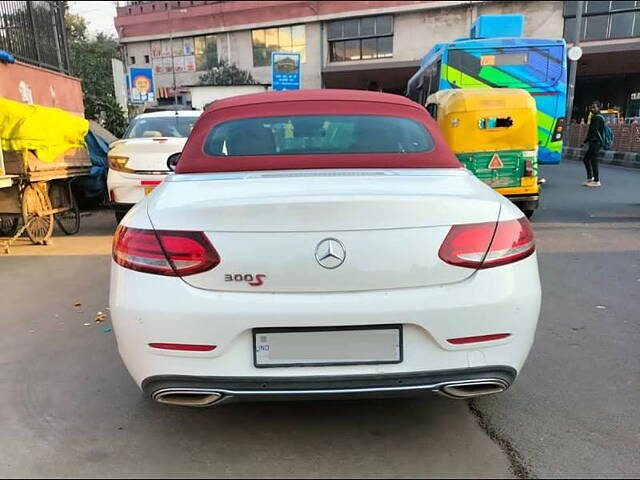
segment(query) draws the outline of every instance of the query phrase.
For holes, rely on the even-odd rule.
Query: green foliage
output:
[[[126,115],[113,95],[107,95],[99,98],[85,96],[87,102],[84,108],[90,110],[92,117],[86,116],[89,118],[95,118],[103,126],[118,138],[122,137],[127,127],[128,123]]]
[[[65,12],[66,34],[69,47],[70,63],[72,74],[81,79],[83,92],[86,118],[97,120],[115,135],[119,137],[127,126],[127,117],[115,100],[111,59],[121,57],[116,38],[98,32],[94,39],[89,37],[85,20],[81,16]]]
[[[87,27],[86,22],[83,17],[78,15],[65,12],[65,22],[67,42],[71,43],[86,42],[87,40]]]
[[[230,64],[224,60],[220,60],[217,65],[200,76],[200,85],[220,86],[243,85],[254,85],[259,83],[252,77],[251,73],[240,69],[234,64]]]

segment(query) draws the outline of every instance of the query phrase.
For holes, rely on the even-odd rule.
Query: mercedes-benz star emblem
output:
[[[317,245],[315,255],[316,259],[321,266],[328,269],[334,269],[342,265],[346,257],[346,251],[344,245],[338,240],[334,238],[328,238],[323,240]]]

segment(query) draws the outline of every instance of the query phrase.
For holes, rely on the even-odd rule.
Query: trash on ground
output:
[[[80,307],[82,304],[79,302],[75,302],[74,305],[74,307]]]
[[[108,333],[112,331],[112,329],[108,327],[105,327],[103,330],[103,332]]]
[[[96,323],[100,323],[106,320],[106,315],[102,312],[98,312],[96,317],[95,320]]]
[[[82,325],[86,326],[90,326],[91,324],[87,322]]]
[[[598,305],[594,308],[601,309],[606,309],[607,307],[602,305]]]

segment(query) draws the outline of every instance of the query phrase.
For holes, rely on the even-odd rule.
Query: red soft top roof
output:
[[[415,108],[421,108],[418,104],[402,96],[378,92],[357,90],[331,89],[314,89],[312,90],[282,91],[272,91],[235,96],[213,102],[207,109],[206,112],[210,112],[232,107],[270,103],[308,101],[354,101],[388,103],[409,106]]]
[[[297,169],[345,168],[461,168],[460,163],[447,145],[437,125],[423,107],[402,96],[370,91],[322,89],[279,92],[272,91],[254,94],[242,95],[216,101],[202,114],[196,123],[186,144],[176,169],[176,174]],[[231,120],[290,115],[366,115],[395,116],[411,119],[423,125],[433,138],[434,147],[431,151],[415,153],[376,153],[234,156],[216,156],[205,154],[203,146],[210,132],[216,125]]]

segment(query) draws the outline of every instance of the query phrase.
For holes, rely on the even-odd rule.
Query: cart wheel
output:
[[[19,222],[19,218],[17,217],[4,216],[0,216],[0,236],[7,237],[13,237],[17,231]]]
[[[63,205],[57,205],[54,207],[69,206],[69,210],[56,214],[55,215],[55,221],[62,231],[67,235],[73,235],[79,232],[80,226],[80,212],[75,198],[68,183],[58,182],[53,182],[50,187],[50,193],[49,197],[52,199],[62,200]]]
[[[45,244],[52,235],[54,222],[53,214],[45,212],[51,211],[51,204],[49,198],[44,189],[34,185],[29,185],[24,190],[22,194],[22,209],[23,221],[26,226],[26,232],[31,241],[38,244]]]

